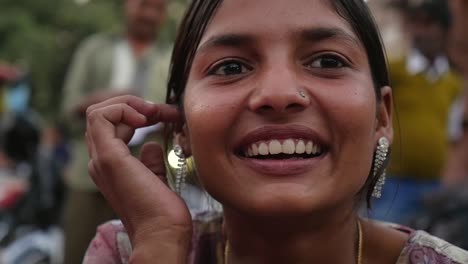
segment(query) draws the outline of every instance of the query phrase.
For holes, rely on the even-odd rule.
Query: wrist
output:
[[[168,233],[164,235],[160,234],[153,236],[147,236],[136,238],[134,242],[132,242],[133,247],[133,251],[130,259],[130,263],[144,264],[163,263],[186,264],[188,259],[189,251],[191,243],[191,235],[184,233]]]

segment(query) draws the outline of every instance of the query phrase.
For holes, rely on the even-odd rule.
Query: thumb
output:
[[[167,184],[166,170],[165,166],[164,157],[164,153],[162,147],[158,144],[154,142],[151,142],[144,144],[141,150],[140,157],[140,161],[150,170],[156,175],[165,183]]]

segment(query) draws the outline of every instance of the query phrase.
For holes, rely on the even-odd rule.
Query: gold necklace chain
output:
[[[357,222],[358,228],[358,244],[357,257],[357,261],[356,259],[357,264],[362,264],[362,260],[363,244],[363,234],[361,222],[359,218],[358,218]]]
[[[358,241],[357,258],[356,263],[358,264],[362,264],[362,260],[363,244],[363,234],[361,222],[358,218],[357,222],[358,230]],[[227,241],[225,246],[224,255],[224,263],[227,264],[228,264],[229,250],[230,250],[229,241]]]

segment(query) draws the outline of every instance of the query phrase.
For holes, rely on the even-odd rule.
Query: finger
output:
[[[92,149],[94,148],[92,141],[88,132],[85,132],[85,137],[87,146],[88,156],[90,158],[92,158],[94,153],[96,152]]]
[[[147,115],[148,120],[148,124],[146,125],[152,125],[157,123],[160,122],[180,124],[184,121],[183,120],[182,115],[179,110],[175,106],[166,104],[150,104],[148,112],[144,113],[146,117]]]
[[[164,154],[162,149],[160,145],[154,142],[150,142],[143,145],[140,156],[140,159],[143,164],[163,181],[167,184],[166,171],[164,159]]]
[[[122,129],[126,126],[131,129],[127,132],[131,132],[133,128],[143,127],[146,122],[146,117],[136,111],[136,110],[125,104],[114,104],[94,110],[88,114],[88,131],[94,144],[97,150],[108,150],[114,145],[109,145],[115,139],[119,139],[123,142],[130,137],[124,134]]]
[[[98,179],[97,175],[98,177],[97,171],[95,167],[95,163],[93,159],[90,159],[88,162],[88,172],[91,177],[98,187],[100,185],[95,181]]]
[[[115,209],[118,214],[120,214],[120,208],[117,206],[119,202],[116,198],[115,193],[111,190],[113,189],[115,185],[113,184],[112,179],[106,178],[101,172],[101,176],[99,173],[97,162],[96,160],[90,159],[88,162],[88,171],[89,175],[100,191],[104,196],[111,204],[111,206]]]
[[[124,95],[120,96],[116,96],[103,101],[92,105],[88,107],[87,111],[90,112],[97,109],[111,105],[115,104],[119,104],[138,105],[142,105],[145,101],[142,99],[132,95]]]
[[[117,159],[108,154],[106,156],[100,156],[90,167],[93,178],[100,190],[116,211],[120,217],[125,218],[125,212],[133,212],[128,217],[136,219],[149,216],[147,214],[157,215],[161,212],[168,212],[175,203],[178,198],[168,187],[166,183],[159,177],[155,177],[152,171],[139,160],[130,155]]]
[[[121,139],[127,144],[128,144],[133,136],[135,131],[135,129],[127,125],[123,124],[120,124],[116,126],[116,137]]]
[[[177,123],[181,121],[181,116],[179,112],[175,106],[164,104],[155,104],[151,102],[146,101],[141,98],[135,96],[129,95],[122,96],[118,96],[107,100],[100,103],[95,104],[87,108],[87,113],[91,112],[97,109],[116,104],[126,104],[133,108],[140,113],[148,117],[148,125],[152,125],[159,122],[168,122]]]

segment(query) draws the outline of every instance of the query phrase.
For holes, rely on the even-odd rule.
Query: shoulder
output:
[[[92,52],[98,50],[102,48],[108,48],[108,46],[115,42],[119,37],[119,35],[112,33],[105,32],[101,33],[98,33],[91,35],[87,37],[80,43],[78,47],[77,52],[82,53],[89,52],[87,53]]]
[[[433,236],[423,231],[414,231],[410,236],[402,252],[397,264],[418,263],[427,263],[460,264],[468,263],[468,252],[449,243],[443,240]]]
[[[169,55],[169,56],[172,55],[173,47],[173,45],[171,44],[156,42],[154,46],[154,48],[158,54]]]
[[[94,264],[111,263],[113,264],[128,263],[132,252],[132,246],[128,235],[122,222],[117,220],[113,220],[105,223],[99,226],[95,236],[88,247],[82,264]],[[193,222],[193,226],[192,249],[189,255],[189,263],[219,263],[219,257],[223,256],[225,239],[222,234],[222,220],[221,213],[215,212],[201,212],[192,216]]]
[[[156,57],[156,61],[158,64],[158,66],[165,65],[164,69],[165,68],[169,68],[170,60],[172,56],[172,46],[166,44],[162,44],[156,43],[153,49],[152,55]]]
[[[417,231],[408,227],[392,223],[371,220],[375,227],[381,229],[374,233],[380,235],[374,238],[373,245],[380,245],[387,253],[393,242],[392,236],[399,233],[401,237],[398,243],[398,246],[394,252],[394,256],[397,257],[396,264],[415,264],[419,263],[430,264],[468,264],[468,252],[445,241],[429,234],[424,231]],[[392,230],[393,234],[388,232]],[[385,236],[385,240],[381,239]],[[381,245],[385,244],[385,248]]]

